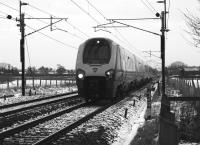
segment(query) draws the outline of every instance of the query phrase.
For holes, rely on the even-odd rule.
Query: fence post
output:
[[[32,84],[33,88],[35,87],[34,80],[34,76],[32,79],[33,86]]]
[[[176,79],[175,84],[176,88],[174,89],[180,89],[180,79],[178,77],[177,80]]]
[[[194,92],[193,97],[197,97],[197,89],[194,83],[194,80],[192,78],[192,84],[193,90]]]
[[[190,97],[193,97],[193,93],[192,82],[190,80],[190,86],[189,84],[190,92]]]
[[[25,90],[26,88],[27,80],[28,79],[24,78],[25,82]]]
[[[146,95],[147,99],[147,107],[146,114],[147,114],[145,118],[145,120],[151,119],[151,87],[150,87],[148,88],[147,89]]]
[[[45,79],[45,88],[47,85],[47,79]]]
[[[40,88],[41,86],[41,76],[40,78]]]
[[[17,88],[19,88],[19,79],[17,77]]]
[[[7,80],[7,89],[9,89],[9,77]]]
[[[199,92],[200,94],[200,91],[199,80],[197,78],[197,97],[200,97]],[[200,109],[200,101],[196,101],[196,104],[195,104],[197,108],[199,107]]]
[[[71,80],[69,78],[69,87],[71,87]]]
[[[188,86],[188,81],[186,81],[185,87],[184,91],[185,89],[185,93],[186,97],[189,96],[189,86],[188,88],[189,84]]]
[[[200,92],[199,81],[197,78],[197,91],[198,89],[197,93],[198,95],[196,96],[200,97],[199,94]]]

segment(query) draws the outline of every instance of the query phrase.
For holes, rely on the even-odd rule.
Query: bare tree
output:
[[[65,67],[59,64],[57,64],[57,66],[56,73],[60,75],[64,74],[66,71]]]
[[[38,69],[39,73],[39,74],[43,75],[47,75],[54,69],[46,67],[42,66]]]
[[[194,46],[200,48],[200,17],[196,16],[195,16],[189,12],[186,13],[188,14],[184,14],[185,18],[186,18],[186,22],[190,30],[191,31],[187,31],[187,33],[189,33],[191,35],[194,42],[193,41]]]
[[[29,75],[35,75],[37,71],[38,70],[34,67],[30,67],[30,65],[27,69],[27,70],[26,74]]]

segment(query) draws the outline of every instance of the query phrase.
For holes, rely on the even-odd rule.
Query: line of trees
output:
[[[16,68],[2,68],[4,67],[0,68],[0,74],[8,74],[15,75],[19,75],[19,70]]]
[[[58,64],[56,69],[54,69],[50,67],[48,67],[42,66],[37,69],[36,67],[30,67],[30,66],[25,70],[25,74],[28,76],[39,75],[68,75],[66,74],[71,75],[75,74],[75,70],[68,70],[63,66],[59,64]],[[0,68],[0,74],[3,75],[20,75],[20,70],[16,68]]]

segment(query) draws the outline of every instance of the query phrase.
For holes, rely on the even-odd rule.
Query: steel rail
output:
[[[11,110],[3,112],[0,113],[0,117],[3,116],[11,115],[12,114],[26,110],[41,106],[46,105],[51,103],[55,103],[61,101],[73,98],[74,97],[78,97],[78,95],[76,94],[68,94],[72,96],[68,96],[64,98],[59,99],[59,98],[55,100],[47,101],[43,103],[40,103],[24,107],[20,108],[18,108]]]
[[[111,105],[107,105],[98,109],[95,111],[89,114],[75,122],[72,123],[66,127],[65,127],[54,133],[50,135],[43,139],[42,139],[32,145],[44,145],[48,144],[54,140],[54,141],[59,138],[62,134],[66,133],[77,127],[83,123],[87,121],[92,118],[98,114],[102,112],[114,104],[109,104]]]
[[[12,135],[21,131],[23,131],[27,129],[37,125],[41,123],[57,117],[62,115],[63,114],[68,113],[74,110],[84,106],[88,104],[89,103],[81,103],[81,104],[65,109],[55,113],[49,115],[32,121],[29,121],[23,124],[11,129],[5,130],[7,131],[0,132],[0,140],[1,140],[7,137],[12,136]]]
[[[4,109],[7,108],[21,105],[30,103],[37,102],[44,100],[46,100],[58,97],[66,95],[74,94],[78,92],[76,90],[75,92],[71,92],[60,94],[58,94],[46,97],[36,99],[25,101],[20,102],[16,103],[8,104],[9,105],[4,105],[0,106],[0,109]]]

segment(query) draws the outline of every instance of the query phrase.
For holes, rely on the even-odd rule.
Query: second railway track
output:
[[[34,106],[30,104],[37,104],[35,103],[44,101],[45,103],[45,100],[56,100],[63,96],[74,95],[72,94],[77,94],[77,92],[68,92],[70,93],[66,93],[54,95],[46,97],[39,98],[26,101],[24,101],[16,103],[9,104],[0,106],[0,115],[4,115],[3,113],[4,111],[2,110],[12,110],[12,108],[16,108],[22,106],[22,108],[25,108],[27,106]]]
[[[54,138],[54,139],[58,137],[64,133],[65,132],[67,132],[76,127],[82,123],[88,120],[97,114],[101,112],[111,106],[112,105],[100,106],[92,106],[85,103],[86,104],[81,104],[77,106],[66,109],[58,113],[53,114],[48,116],[47,117],[36,120],[31,123],[27,123],[18,127],[0,133],[0,137],[1,141],[0,143],[5,144],[5,145],[10,143],[13,144],[27,145],[28,144],[46,144]]]
[[[47,99],[40,102],[36,102],[28,104],[20,105],[21,106],[16,105],[18,106],[9,107],[5,109],[0,109],[0,117],[9,115],[14,114],[18,112],[20,112],[35,108],[36,107],[38,107],[46,105],[53,103],[59,102],[62,101],[73,98],[73,97],[77,97],[78,96],[75,92],[75,94],[65,95],[67,96],[62,96],[59,98],[49,99],[49,100]]]
[[[57,112],[63,109],[64,108],[69,108],[69,107],[82,102],[84,101],[75,94],[71,95],[67,97],[63,100],[62,99],[59,101],[48,103],[50,102],[44,103],[46,104],[35,105],[35,107],[28,108],[26,111],[27,108],[22,108],[22,112],[21,110],[16,111],[15,113],[11,112],[11,114],[7,113],[7,115],[3,116],[1,116],[0,121],[0,132],[4,130],[6,130],[10,128],[13,128],[13,126],[17,126],[29,120],[33,120],[34,118],[38,118],[43,117],[53,112]]]

